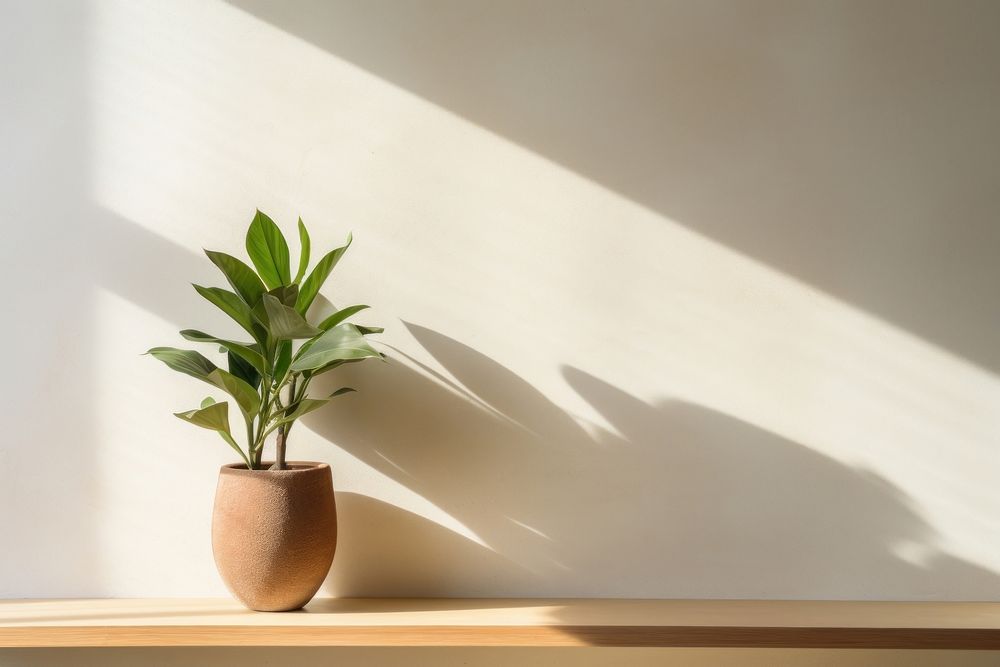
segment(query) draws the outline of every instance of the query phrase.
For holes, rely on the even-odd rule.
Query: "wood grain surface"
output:
[[[868,648],[1000,649],[1000,602],[900,602],[582,599],[316,599],[301,611],[285,613],[253,613],[225,599],[83,599],[79,600],[8,600],[0,602],[0,647],[221,646],[539,646]]]

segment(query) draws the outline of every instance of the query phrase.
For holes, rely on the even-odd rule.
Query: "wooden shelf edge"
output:
[[[980,629],[785,627],[642,626],[383,626],[319,627],[259,626],[249,627],[220,625],[190,627],[184,626],[44,627],[0,628],[0,648],[78,647],[385,647],[663,647],[752,648],[822,648],[1000,650],[1000,630]]]
[[[448,599],[316,598],[303,611],[277,614],[250,612],[231,599],[142,599],[0,600],[0,647],[262,647],[266,646],[441,647],[704,647],[727,648],[847,648],[1000,650],[1000,602],[930,602],[570,599]]]

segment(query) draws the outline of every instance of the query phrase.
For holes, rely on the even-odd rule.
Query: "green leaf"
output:
[[[301,345],[295,355],[295,358],[298,358],[304,355],[308,350],[325,332],[321,332],[321,333],[306,341]]]
[[[375,334],[379,334],[384,332],[384,328],[380,327],[371,327],[360,325],[356,325],[360,333],[364,335]]]
[[[224,312],[250,334],[256,337],[253,325],[253,321],[250,307],[243,300],[239,295],[224,289],[215,287],[205,287],[197,285],[193,285],[197,292]]]
[[[268,292],[282,303],[290,308],[294,308],[297,298],[299,289],[298,285],[289,285],[276,288]]]
[[[258,209],[246,235],[246,249],[261,278],[268,288],[272,289],[290,283],[289,250],[284,236],[273,220]]]
[[[196,410],[191,410],[174,414],[183,420],[203,428],[230,433],[230,426],[228,416],[228,402],[213,403]]]
[[[151,349],[148,353],[164,362],[174,370],[190,375],[222,389],[234,397],[242,411],[251,419],[259,410],[259,397],[255,389],[245,381],[218,367],[198,352],[171,348],[162,347]]]
[[[327,403],[329,399],[316,399],[304,398],[298,402],[290,414],[287,414],[274,423],[278,425],[291,422],[312,411],[321,407]]]
[[[358,359],[342,360],[337,360],[324,365],[316,369],[305,371],[302,372],[303,376],[309,378],[313,378],[317,376],[333,370],[345,364],[357,363],[365,360],[362,358]],[[384,359],[384,354],[379,357]]]
[[[174,414],[179,418],[200,427],[216,431],[240,456],[249,468],[252,467],[248,458],[233,438],[231,434],[228,416],[228,402],[215,403],[214,399],[206,398],[202,403],[202,408]]]
[[[292,356],[292,344],[291,340],[281,340],[278,346],[277,358],[275,365],[273,376],[279,382],[283,379],[290,365]]]
[[[283,304],[274,296],[266,293],[262,298],[261,304],[253,310],[255,317],[264,324],[272,337],[279,339],[295,339],[310,338],[322,332],[311,325],[295,310]]]
[[[253,307],[259,302],[266,289],[257,274],[242,261],[225,253],[206,250],[206,254],[209,258],[223,273],[232,287],[248,306]]]
[[[371,357],[381,357],[380,353],[370,346],[356,327],[350,324],[343,323],[325,332],[311,343],[308,348],[300,350],[290,367],[292,371],[302,371],[318,369],[334,361],[358,360]]]
[[[317,327],[325,331],[339,324],[358,312],[368,308],[368,305],[354,305],[337,311],[322,321]]]
[[[271,423],[269,430],[273,430],[275,427],[292,422],[313,411],[325,405],[331,400],[336,397],[344,394],[357,391],[349,387],[342,387],[331,394],[328,398],[320,399],[304,398],[291,406],[292,412],[286,412],[282,417]]]
[[[300,255],[298,268],[296,276],[292,282],[296,284],[300,283],[307,269],[310,256],[311,241],[307,230],[300,216],[298,220],[298,229],[300,241]]]
[[[345,245],[330,252],[323,257],[302,284],[299,293],[295,308],[300,314],[304,315],[333,269],[347,250],[352,242],[352,235],[349,233]]]
[[[260,397],[255,389],[244,380],[220,368],[217,368],[206,377],[206,381],[229,393],[236,401],[241,411],[249,420],[258,414],[260,406]]]
[[[198,352],[168,347],[158,347],[150,349],[147,353],[158,359],[174,370],[207,381],[208,376],[217,369],[216,365]]]
[[[252,365],[240,357],[227,350],[227,355],[229,372],[248,383],[256,391],[260,385],[261,379],[261,373]]]
[[[354,363],[341,360],[336,360],[318,368],[304,371],[301,372],[304,378],[312,378],[332,370],[346,363]],[[359,359],[354,361],[360,361]]]
[[[240,343],[218,338],[197,330],[189,329],[180,331],[181,336],[190,341],[208,343],[215,343],[223,347],[229,352],[238,356],[250,364],[258,372],[262,374],[266,373],[266,365],[264,357],[256,350],[251,347],[252,344]]]

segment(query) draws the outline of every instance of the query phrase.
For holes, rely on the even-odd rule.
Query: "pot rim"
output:
[[[329,469],[329,464],[324,462],[308,461],[287,461],[286,464],[290,467],[285,470],[271,470],[266,467],[273,463],[273,461],[261,461],[262,468],[258,470],[249,470],[245,462],[236,462],[223,465],[220,469],[220,474],[247,475],[257,476],[265,474],[270,475],[300,475],[322,470]]]

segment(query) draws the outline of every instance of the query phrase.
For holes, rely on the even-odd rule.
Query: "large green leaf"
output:
[[[368,308],[368,305],[356,305],[344,308],[337,311],[322,321],[318,326],[322,330],[326,331],[339,324],[358,312]]]
[[[292,371],[303,371],[317,369],[335,361],[358,360],[371,357],[381,357],[380,353],[370,346],[358,329],[354,325],[343,323],[325,332],[314,340],[308,348],[302,349],[293,361],[290,367]]]
[[[256,273],[242,261],[230,255],[221,252],[206,250],[206,254],[209,258],[223,273],[237,294],[252,308],[259,302],[266,289]]]
[[[224,312],[250,334],[256,337],[253,325],[252,313],[250,308],[239,295],[224,289],[216,287],[205,287],[197,285],[193,285],[197,292]]]
[[[174,370],[207,381],[208,376],[217,369],[216,365],[198,352],[190,350],[185,350],[169,347],[156,347],[149,350],[148,354],[158,359]]]
[[[215,431],[237,452],[247,465],[251,467],[249,460],[243,451],[232,437],[228,416],[228,402],[215,403],[213,399],[208,398],[203,401],[201,409],[192,410],[174,414],[179,418],[200,427]]]
[[[298,268],[296,276],[292,282],[296,284],[300,283],[307,269],[310,256],[311,243],[309,234],[300,216],[298,220],[298,229],[300,241],[300,255]]]
[[[254,309],[254,316],[265,325],[271,337],[278,339],[295,339],[310,338],[322,332],[309,324],[295,309],[288,307],[271,294],[265,294],[262,298],[261,304]]]
[[[349,233],[345,245],[330,252],[323,257],[301,285],[295,308],[300,314],[304,315],[333,269],[347,250],[352,242],[352,235]]]
[[[220,368],[215,368],[204,380],[230,394],[236,401],[241,411],[249,420],[258,414],[260,406],[260,397],[255,389],[244,380]]]
[[[246,235],[246,249],[261,278],[269,289],[290,283],[289,250],[284,236],[273,220],[258,209]]]
[[[242,411],[250,418],[258,413],[260,400],[256,390],[245,381],[218,367],[198,352],[173,348],[161,347],[151,349],[148,353],[165,363],[174,370],[190,375],[222,389],[234,397]]]
[[[264,357],[256,350],[251,347],[252,344],[241,343],[215,337],[200,331],[191,329],[187,329],[180,331],[181,336],[190,341],[206,343],[214,343],[220,345],[228,351],[242,358],[254,367],[259,373],[264,374],[266,371],[266,363]]]

